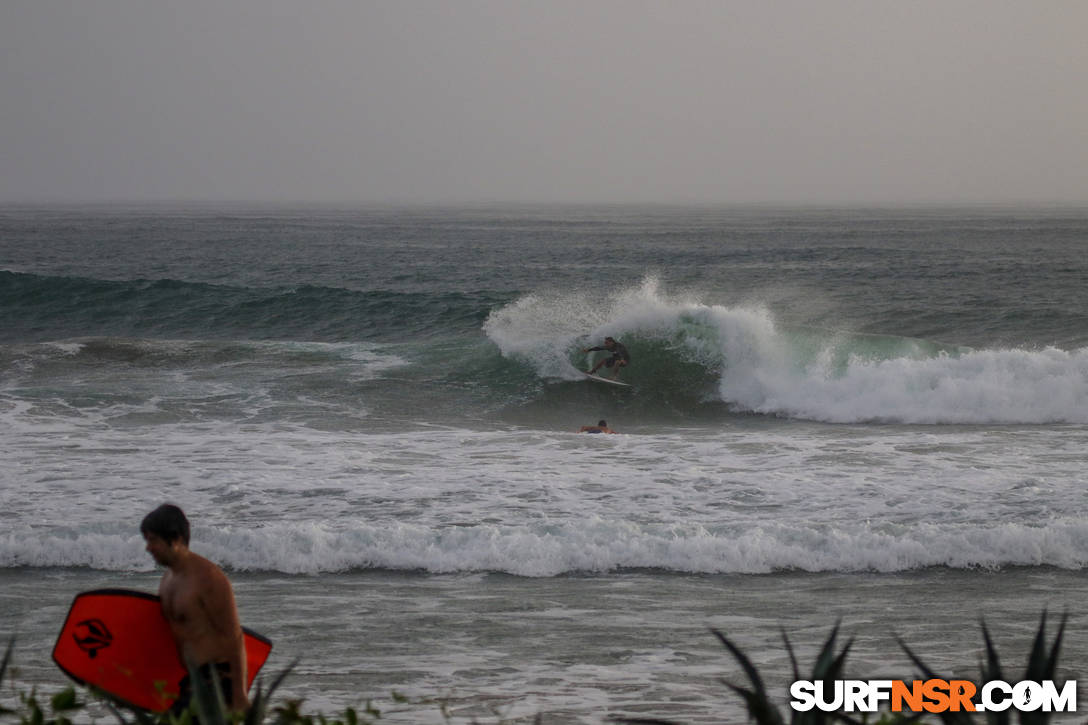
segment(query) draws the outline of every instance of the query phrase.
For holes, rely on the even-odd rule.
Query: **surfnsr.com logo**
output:
[[[987,682],[980,687],[967,680],[873,680],[795,681],[790,688],[792,710],[806,712],[815,708],[827,712],[837,711],[871,713],[878,712],[885,703],[892,712],[941,713],[950,711],[985,712],[1000,712],[1011,708],[1024,712],[1076,712],[1076,680],[1069,680],[1060,685],[1050,680],[1009,683],[997,680]]]

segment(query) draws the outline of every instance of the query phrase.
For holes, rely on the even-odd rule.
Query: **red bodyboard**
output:
[[[71,678],[83,685],[92,686],[125,704],[154,712],[168,710],[178,696],[178,684],[188,673],[179,658],[169,626],[162,613],[159,597],[149,593],[120,589],[105,589],[85,592],[76,595],[52,653],[53,660]],[[243,628],[247,661],[247,690],[271,651],[271,641],[261,635]]]

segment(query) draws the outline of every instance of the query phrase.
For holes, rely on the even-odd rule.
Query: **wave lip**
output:
[[[913,338],[781,325],[767,307],[710,305],[695,294],[669,295],[649,276],[638,285],[597,300],[579,291],[527,295],[491,313],[483,329],[504,357],[531,368],[540,379],[577,380],[585,361],[579,349],[610,335],[622,340],[632,353],[632,363],[623,376],[644,394],[673,398],[669,405],[696,398],[703,404],[709,396],[691,395],[708,379],[713,381],[713,399],[735,411],[833,423],[974,424],[1088,424],[1088,348],[1069,351],[1051,347],[1043,349],[977,349]]]
[[[276,524],[259,529],[217,528],[193,548],[232,570],[314,574],[372,569],[418,571],[431,573],[496,572],[532,577],[642,569],[711,574],[755,574],[785,571],[891,573],[935,567],[966,568],[998,568],[1012,566],[1049,566],[1077,570],[1088,567],[1088,519],[1071,518],[1055,521],[1044,527],[1009,523],[991,525],[883,525],[864,523],[848,530],[828,525],[788,525],[764,524],[743,529],[692,524],[644,524],[593,517],[584,521],[526,526],[469,525],[435,528],[411,524],[359,525],[337,530],[322,523]],[[45,535],[27,530],[0,536],[0,567],[84,567],[113,571],[146,571],[154,568],[138,536],[103,531],[78,533],[58,531]]]

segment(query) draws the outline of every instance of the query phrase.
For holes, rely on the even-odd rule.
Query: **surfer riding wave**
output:
[[[603,366],[613,370],[612,379],[617,379],[620,369],[627,366],[630,360],[630,354],[625,346],[608,335],[604,340],[603,346],[582,349],[583,353],[598,351],[609,351],[612,355],[599,361],[586,373],[592,375]]]

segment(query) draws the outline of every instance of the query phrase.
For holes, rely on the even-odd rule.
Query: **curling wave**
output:
[[[505,357],[531,366],[539,377],[549,380],[580,380],[578,369],[588,364],[579,349],[610,334],[625,342],[635,361],[623,376],[644,394],[679,393],[701,389],[708,378],[713,384],[710,398],[736,411],[836,423],[998,424],[1088,423],[1088,349],[975,349],[913,338],[782,326],[768,309],[758,306],[730,307],[702,302],[697,296],[669,296],[654,277],[597,302],[589,293],[529,294],[491,313],[483,329]]]

